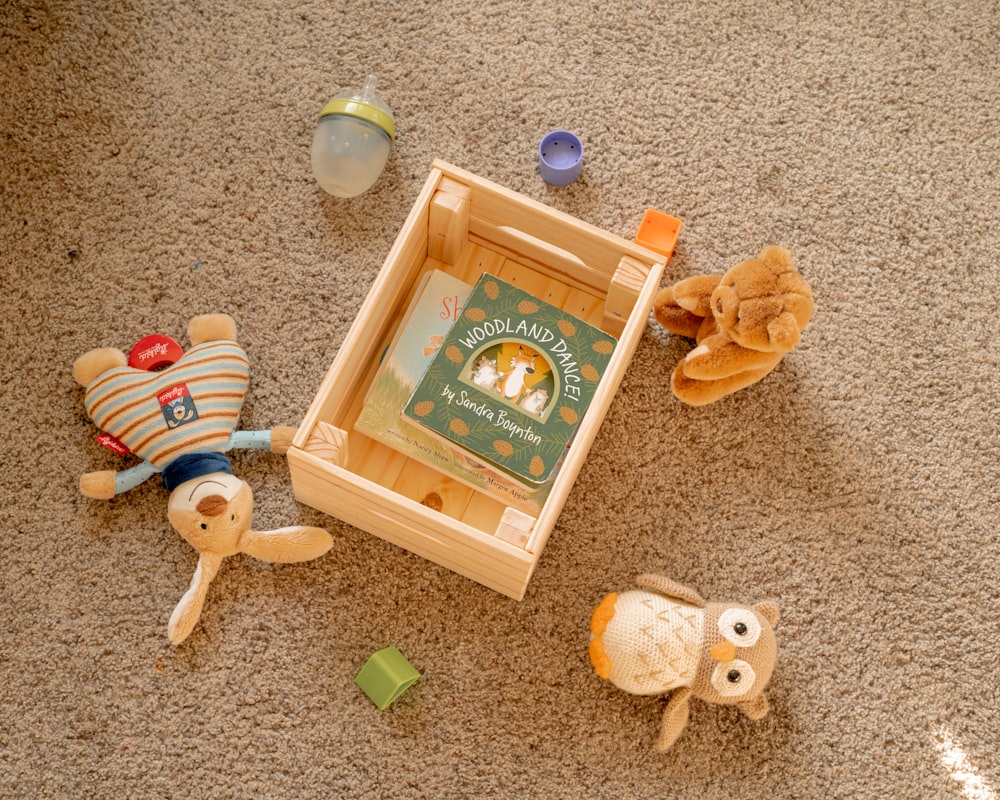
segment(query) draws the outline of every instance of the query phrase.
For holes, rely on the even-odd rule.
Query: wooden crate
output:
[[[514,599],[521,598],[642,335],[664,269],[665,257],[438,160],[429,176],[296,435],[288,459],[295,496],[300,501],[442,565]],[[437,268],[473,284],[484,271],[495,275],[615,335],[620,341],[540,514],[534,518],[354,431],[354,426],[383,351],[392,338],[424,272]]]

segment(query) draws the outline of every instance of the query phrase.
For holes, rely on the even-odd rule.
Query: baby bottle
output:
[[[362,90],[349,89],[330,100],[320,113],[311,149],[311,163],[316,180],[324,191],[338,197],[354,197],[369,189],[377,179],[386,164],[395,135],[395,125],[390,107],[375,94],[375,75],[369,75]]]

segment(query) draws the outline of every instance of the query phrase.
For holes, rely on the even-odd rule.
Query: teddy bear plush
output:
[[[784,355],[793,349],[813,313],[813,300],[810,287],[794,267],[790,253],[783,247],[769,246],[753,258],[738,263],[722,275],[694,276],[662,289],[654,300],[654,316],[668,331],[695,340],[696,345],[674,369],[671,388],[680,400],[692,406],[706,405],[755,383],[772,371]]]
[[[627,692],[638,695],[655,695],[672,692],[664,711],[656,749],[668,750],[686,727],[692,696],[716,704],[734,705],[753,720],[765,717],[769,707],[764,692],[776,664],[777,648],[773,627],[779,616],[778,606],[769,600],[751,605],[705,601],[694,589],[662,576],[649,574],[637,577],[638,589],[608,594],[595,609],[591,619],[590,660],[598,676]]]
[[[102,441],[120,453],[137,455],[142,462],[124,471],[108,470],[86,473],[80,479],[80,490],[87,498],[110,499],[159,473],[169,494],[167,514],[179,534],[199,551],[199,560],[190,586],[176,607],[167,626],[170,642],[180,644],[198,623],[209,585],[225,557],[243,552],[264,561],[285,563],[309,560],[325,554],[333,544],[329,533],[320,527],[296,526],[261,532],[252,528],[253,494],[248,484],[234,475],[226,452],[234,448],[264,449],[283,454],[290,445],[296,429],[284,426],[262,431],[235,431],[249,382],[249,361],[236,341],[235,321],[227,314],[195,316],[187,328],[192,347],[184,353],[175,343],[180,355],[158,372],[130,365],[123,351],[113,348],[97,348],[86,353],[74,362],[73,376],[85,390],[85,406],[88,414],[103,432]]]

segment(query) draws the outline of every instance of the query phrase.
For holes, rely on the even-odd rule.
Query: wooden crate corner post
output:
[[[616,336],[620,335],[635,306],[650,271],[649,266],[629,256],[623,256],[611,280],[606,296],[603,323],[604,329]]]
[[[450,265],[456,264],[468,239],[470,208],[470,187],[448,178],[443,178],[429,203],[428,237],[428,256]]]

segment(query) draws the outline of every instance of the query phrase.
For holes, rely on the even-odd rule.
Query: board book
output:
[[[394,337],[385,352],[355,426],[357,431],[442,472],[473,488],[487,493],[518,509],[537,515],[549,494],[552,481],[527,483],[487,460],[457,449],[439,437],[408,421],[401,413],[462,310],[473,287],[441,270],[431,270],[425,274]]]
[[[583,418],[614,351],[616,338],[495,276],[484,273],[465,302],[465,306],[430,363],[403,411],[406,418],[469,454],[482,458],[530,485],[539,485],[551,479]]]

